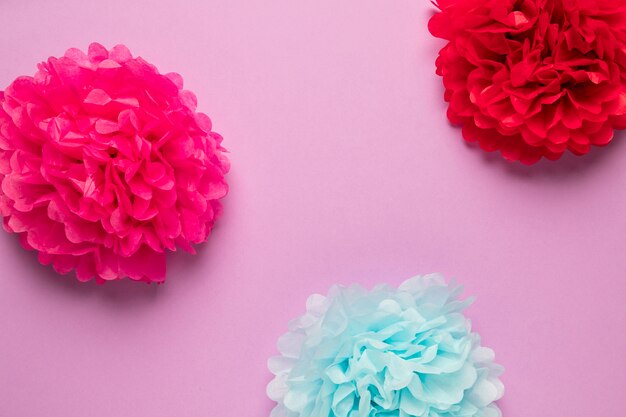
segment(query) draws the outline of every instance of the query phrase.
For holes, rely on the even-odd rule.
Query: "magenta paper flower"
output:
[[[212,131],[210,117],[196,111],[196,96],[183,88],[182,78],[176,73],[161,75],[154,66],[139,57],[134,58],[125,46],[119,44],[109,51],[99,44],[93,43],[86,54],[77,49],[70,49],[60,58],[52,57],[40,64],[34,77],[18,77],[0,96],[0,209],[6,230],[19,235],[24,248],[38,251],[40,263],[51,264],[60,274],[75,270],[78,279],[85,282],[95,276],[97,282],[125,278],[149,282],[161,282],[165,280],[166,251],[180,248],[193,253],[193,245],[205,241],[222,210],[219,200],[227,194],[228,188],[224,178],[230,167],[219,134]]]

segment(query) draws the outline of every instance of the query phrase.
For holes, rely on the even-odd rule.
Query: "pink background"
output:
[[[225,216],[197,258],[179,253],[169,257],[168,283],[159,287],[123,281],[102,286],[79,283],[39,265],[32,253],[23,252],[14,236],[0,233],[0,417],[76,417],[267,416],[273,404],[264,395],[270,376],[265,364],[289,318],[302,313],[307,295],[326,291],[332,283],[398,283],[414,274],[438,271],[458,279],[477,300],[468,312],[486,345],[493,347],[504,367],[507,391],[501,405],[506,417],[550,416],[624,416],[626,317],[623,301],[626,288],[626,146],[620,140],[581,159],[570,157],[530,168],[508,164],[462,143],[459,130],[446,123],[441,82],[434,74],[434,61],[440,42],[430,37],[425,26],[433,7],[425,0],[286,0],[170,1],[0,0],[0,86],[5,86],[20,74],[33,74],[36,62],[96,39],[109,47],[121,41],[164,71],[180,71],[232,151],[231,193],[225,202]]]

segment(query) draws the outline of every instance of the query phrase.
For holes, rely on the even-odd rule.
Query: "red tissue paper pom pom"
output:
[[[193,245],[205,241],[221,211],[220,199],[229,191],[224,177],[230,167],[221,144],[222,137],[211,130],[211,121],[205,114],[196,112],[196,96],[183,88],[181,75],[173,73],[163,75],[151,64],[138,57],[134,58],[125,46],[119,45],[109,50],[94,42],[86,54],[77,49],[70,49],[60,58],[52,57],[40,64],[34,77],[18,77],[0,96],[0,211],[6,231],[19,234],[24,248],[38,251],[40,263],[51,264],[60,274],[75,270],[78,279],[85,282],[95,276],[97,282],[125,278],[149,282],[164,282],[166,250],[174,250],[178,247],[193,253]]]
[[[604,146],[612,140],[615,129],[626,129],[626,3],[622,0],[439,0],[435,4],[440,10],[430,19],[429,28],[432,35],[449,41],[440,52],[436,63],[438,72],[443,78],[450,122],[463,125],[463,136],[467,141],[476,142],[486,151],[500,151],[507,160],[533,164],[543,157],[555,161],[568,150],[578,155],[586,154],[593,145]]]

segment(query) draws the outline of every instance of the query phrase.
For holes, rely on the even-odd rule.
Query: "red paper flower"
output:
[[[449,103],[448,116],[451,122],[463,125],[463,136],[470,142],[477,141],[485,151],[500,150],[505,159],[531,164],[544,157],[555,160],[568,150],[578,155],[586,154],[592,145],[605,145],[613,139],[614,129],[626,128],[626,3],[622,0],[438,0],[439,12],[430,19],[429,28],[433,35],[448,41],[437,58],[437,73],[443,77],[446,99]]]
[[[126,277],[136,280],[162,282],[165,278],[165,251],[180,248],[193,252],[192,244],[204,242],[221,210],[219,200],[228,193],[224,177],[229,165],[220,145],[221,136],[211,131],[211,122],[205,114],[195,112],[196,99],[193,93],[182,89],[182,78],[177,74],[161,75],[154,66],[139,58],[133,58],[126,47],[119,45],[108,52],[102,45],[90,44],[88,55],[76,49],[69,49],[62,58],[50,58],[40,65],[35,77],[18,77],[0,96],[0,208],[6,231],[18,233],[24,246],[38,251],[41,263],[52,264],[60,274],[75,270],[79,280],[84,281],[95,276],[98,282]]]

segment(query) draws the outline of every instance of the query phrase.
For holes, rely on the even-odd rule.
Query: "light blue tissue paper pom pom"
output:
[[[267,388],[268,396],[277,402],[270,417],[500,417],[501,413],[495,403],[503,394],[504,389],[499,377],[503,369],[494,363],[493,350],[481,346],[479,336],[471,331],[470,321],[461,313],[472,301],[458,299],[463,289],[453,284],[448,285],[439,274],[410,278],[397,289],[386,285],[377,286],[371,292],[358,285],[331,288],[328,296],[314,295],[307,300],[307,313],[289,323],[289,331],[278,340],[280,355],[269,360],[269,367],[275,377]]]

